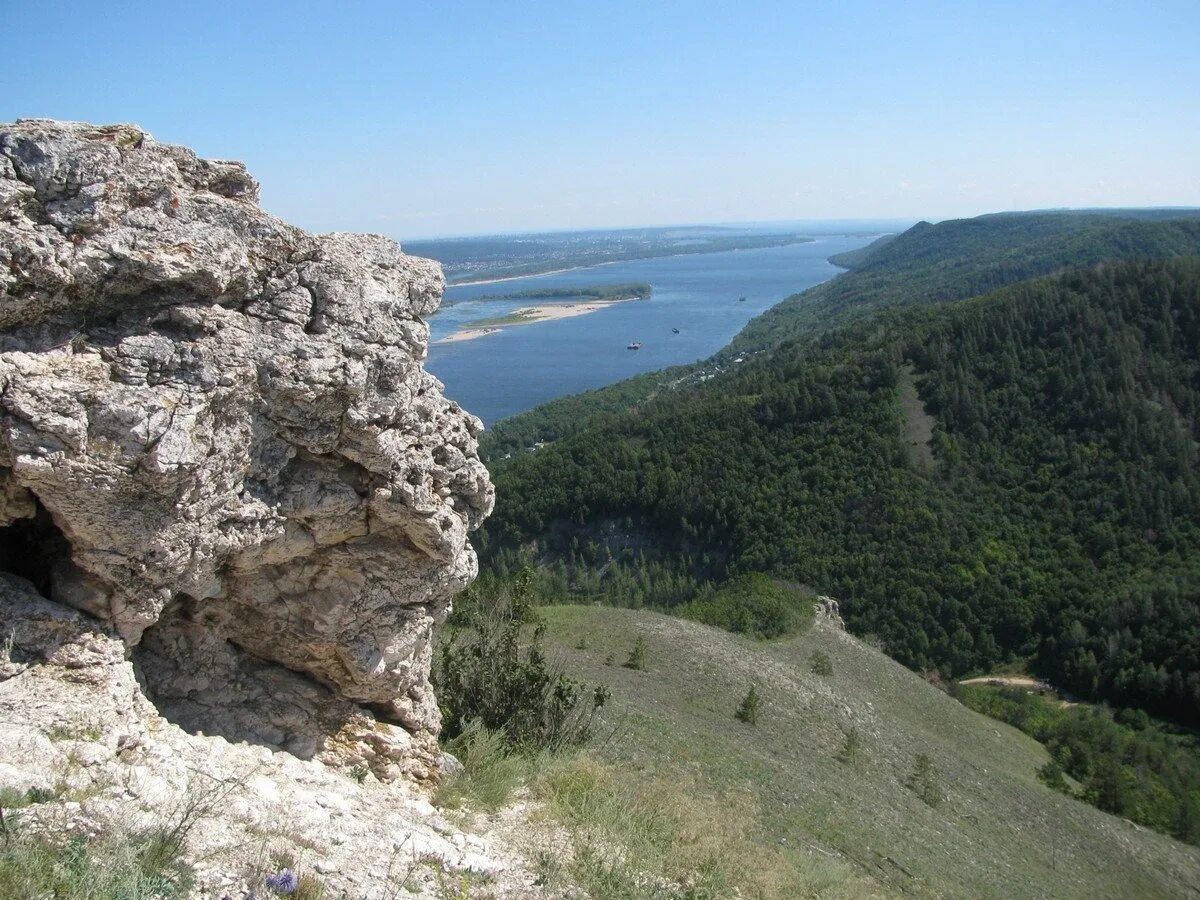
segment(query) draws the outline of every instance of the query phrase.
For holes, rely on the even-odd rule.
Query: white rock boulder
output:
[[[425,317],[437,308],[445,282],[437,263],[406,256],[394,241],[375,235],[311,235],[267,214],[257,205],[258,187],[240,163],[204,160],[185,148],[158,143],[138,128],[23,119],[0,128],[0,567],[26,580],[41,596],[84,612],[125,649],[150,700],[183,728],[374,769],[381,778],[428,775],[437,758],[438,711],[428,682],[432,630],[478,570],[467,536],[492,509],[494,491],[476,451],[481,422],[444,397],[441,384],[421,367],[429,338]],[[7,584],[0,596],[11,622],[27,591]],[[11,678],[23,663],[5,659]]]

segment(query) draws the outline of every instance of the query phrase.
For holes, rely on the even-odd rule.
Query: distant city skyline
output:
[[[666,225],[840,219],[933,220],[1015,209],[1200,205],[1200,4],[1193,2],[839,3],[555,3],[300,3],[4,4],[0,28],[9,37],[0,120],[36,116],[139,124],[160,140],[185,144],[205,156],[242,159],[262,184],[266,209],[313,230],[379,231],[399,238]]]

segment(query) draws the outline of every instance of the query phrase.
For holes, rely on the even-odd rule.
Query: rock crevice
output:
[[[445,282],[436,263],[407,256],[389,239],[374,235],[305,233],[260,210],[257,185],[239,162],[203,160],[184,148],[159,143],[136,127],[24,120],[0,127],[0,532],[9,559],[38,534],[56,543],[55,562],[31,581],[40,592],[99,619],[133,656],[149,693],[185,727],[315,755],[369,743],[381,774],[426,773],[436,758],[437,707],[428,684],[431,632],[478,569],[467,536],[490,511],[495,494],[476,450],[481,422],[444,397],[440,383],[422,368],[429,336],[424,318],[437,308]],[[395,724],[395,752],[379,751],[378,719]],[[28,578],[26,561],[5,568]]]

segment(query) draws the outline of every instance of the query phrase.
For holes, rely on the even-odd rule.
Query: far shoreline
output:
[[[499,277],[468,281],[447,281],[446,288],[484,285],[545,276],[598,267],[616,262],[628,261],[630,260],[614,260],[588,265],[575,266],[532,273]]]
[[[457,287],[476,286],[546,276],[616,264],[658,259],[665,259],[688,256],[740,252],[790,246],[797,244],[818,242],[819,237],[801,237],[788,243],[770,244],[759,247],[739,247],[708,250],[687,251],[675,253],[644,256],[633,256],[548,270],[471,280],[461,281],[447,280],[446,289]]]

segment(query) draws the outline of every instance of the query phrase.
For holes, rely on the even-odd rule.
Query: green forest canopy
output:
[[[852,630],[877,636],[901,662],[959,675],[1023,656],[1060,686],[1194,722],[1200,710],[1200,543],[1200,480],[1197,458],[1200,387],[1200,265],[1194,260],[1116,262],[1026,282],[966,301],[917,302],[911,286],[931,282],[944,259],[911,249],[885,266],[866,257],[844,282],[871,268],[869,285],[884,282],[889,265],[899,275],[873,315],[851,315],[849,325],[788,338],[707,382],[690,383],[685,369],[593,393],[598,411],[565,428],[544,411],[531,417],[543,434],[557,428],[555,444],[493,464],[500,502],[480,543],[484,560],[502,576],[535,546],[547,590],[623,604],[678,605],[738,573],[767,572],[839,597]],[[1196,254],[1200,222],[1113,222],[1091,215],[1077,232],[1050,232],[1075,262],[1137,235],[1131,256]],[[931,416],[929,453],[915,453],[905,416]],[[979,259],[956,266],[968,272],[1001,272],[983,249]],[[899,398],[913,388],[923,410],[904,409]],[[904,235],[878,248],[893,257]],[[556,408],[586,407],[588,400],[569,398]],[[1004,248],[1011,222],[1003,221],[997,244]],[[912,241],[942,226],[917,226]]]

